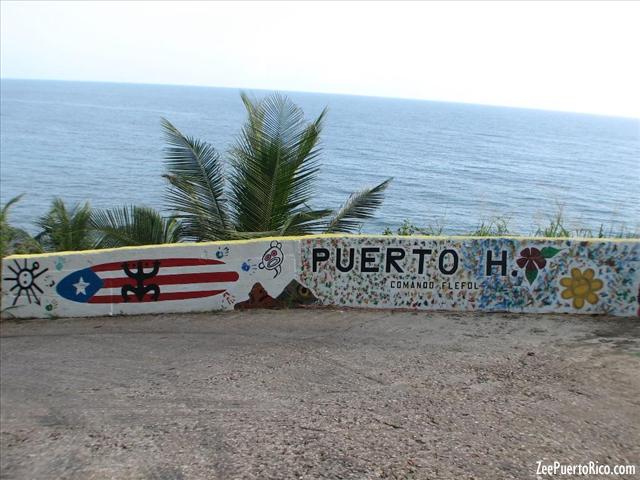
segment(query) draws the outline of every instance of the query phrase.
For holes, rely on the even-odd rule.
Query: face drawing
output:
[[[275,240],[271,242],[270,247],[269,247],[262,256],[262,260],[259,266],[260,269],[273,270],[275,271],[274,279],[281,271],[281,265],[284,259],[284,254],[282,250],[282,244]]]

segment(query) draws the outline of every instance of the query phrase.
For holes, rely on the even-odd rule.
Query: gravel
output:
[[[97,479],[112,478],[143,479],[236,478],[259,479],[307,478],[502,479],[552,478],[536,475],[537,462],[572,464],[640,464],[640,319],[555,315],[471,314],[299,309],[294,310],[9,322],[0,323],[1,477],[8,479]]]

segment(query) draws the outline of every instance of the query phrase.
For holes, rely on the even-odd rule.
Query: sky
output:
[[[0,77],[8,78],[49,79],[199,85],[268,90],[322,92],[449,101],[640,117],[640,2],[391,2],[236,2],[17,2],[1,1]]]

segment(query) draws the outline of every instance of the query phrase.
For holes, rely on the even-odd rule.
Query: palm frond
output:
[[[10,208],[22,198],[25,194],[20,194],[7,202],[0,210],[0,259],[10,254],[37,253],[42,252],[42,245],[38,242],[28,233],[25,230],[11,226],[8,221],[8,216]]]
[[[36,223],[43,231],[35,237],[48,251],[71,251],[91,249],[95,244],[95,240],[91,226],[91,208],[87,201],[83,204],[77,204],[69,210],[62,199],[55,198],[48,213],[39,219]]]
[[[259,231],[255,232],[237,231],[232,231],[226,232],[228,236],[227,239],[230,240],[244,240],[260,238],[266,237],[281,236],[281,233],[278,231]]]
[[[183,222],[186,235],[195,240],[216,240],[215,232],[223,231],[231,229],[228,218],[224,195],[224,178],[222,165],[219,155],[213,147],[206,142],[184,135],[166,119],[161,119],[167,144],[165,151],[165,162],[168,172],[165,176],[169,181],[170,186],[167,194],[167,198],[170,208]]]
[[[374,213],[381,205],[384,199],[384,192],[393,178],[389,178],[380,184],[372,188],[362,190],[351,195],[347,201],[330,219],[325,229],[326,233],[353,233],[357,231],[364,220],[372,218]]]
[[[322,112],[314,122],[306,123],[301,109],[284,96],[274,94],[260,101],[253,101],[243,92],[242,98],[247,111],[248,118],[231,153],[233,170],[230,178],[231,190],[230,201],[235,209],[234,222],[238,231],[280,231],[291,216],[308,210],[305,206],[313,192],[313,184],[319,170],[317,160],[320,153],[318,142],[326,110]]]
[[[138,245],[152,245],[179,242],[181,233],[180,222],[174,218],[164,218],[155,210],[151,208],[132,205],[112,209],[95,211],[92,220],[92,227],[99,233],[98,248],[109,248]]]
[[[302,235],[325,232],[327,222],[327,218],[334,212],[329,209],[315,210],[309,209],[307,210],[298,212],[291,215],[280,229],[280,235],[285,235],[289,236],[294,235]]]
[[[8,219],[8,212],[12,205],[16,203],[21,200],[21,199],[25,194],[23,193],[21,194],[16,196],[12,198],[4,205],[2,207],[0,210],[0,222],[6,222]]]

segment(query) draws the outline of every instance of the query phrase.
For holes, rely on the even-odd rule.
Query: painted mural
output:
[[[637,314],[638,288],[640,281],[640,241],[598,241],[496,238],[335,237],[331,238],[307,238],[302,240],[301,255],[301,282],[316,293],[321,303],[355,307],[394,308],[436,310],[528,312],[561,312],[631,316]]]
[[[2,316],[28,317],[67,316],[88,316],[222,310],[230,310],[257,296],[258,285],[263,297],[280,299],[285,294],[290,283],[298,278],[299,241],[293,240],[279,240],[268,239],[249,242],[210,243],[102,250],[72,253],[8,257],[2,263]],[[274,300],[273,306],[285,305],[285,300]],[[267,306],[263,298],[261,306]]]
[[[7,257],[2,264],[2,316],[19,318],[81,316],[331,306],[428,310],[530,312],[556,312],[640,316],[640,241],[625,241],[506,238],[343,236],[322,235],[307,237],[273,238],[245,241],[127,248],[70,253]]]

